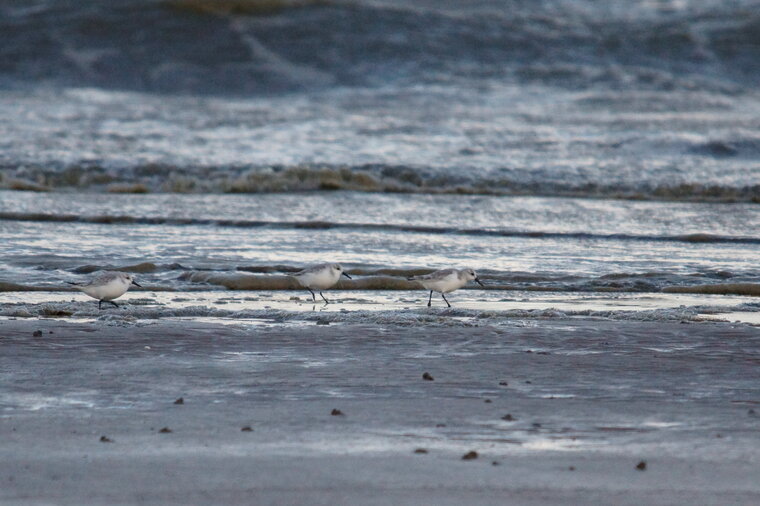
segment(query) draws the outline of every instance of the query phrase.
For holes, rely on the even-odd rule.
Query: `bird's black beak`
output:
[[[348,279],[352,279],[351,276],[349,276],[346,272],[342,272],[342,275],[348,278]]]
[[[481,282],[479,278],[475,278],[475,280],[480,286],[485,287],[485,285]]]
[[[141,285],[136,282],[137,281],[132,280],[132,283],[130,283],[136,286],[141,287],[142,287]]]

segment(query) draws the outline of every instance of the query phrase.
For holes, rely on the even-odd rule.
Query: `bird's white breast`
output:
[[[324,269],[317,271],[303,274],[297,277],[297,279],[301,285],[309,288],[322,290],[323,289],[327,289],[333,286],[338,280],[340,276],[340,272],[332,269]]]
[[[443,278],[430,280],[422,280],[421,283],[426,289],[444,293],[450,292],[462,287],[466,284],[466,280],[460,280],[456,271]]]
[[[81,288],[82,291],[90,296],[99,300],[112,300],[117,298],[124,294],[129,289],[129,283],[119,278],[117,278],[101,285],[97,285],[85,286]]]

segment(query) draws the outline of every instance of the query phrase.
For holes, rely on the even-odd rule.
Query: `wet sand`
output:
[[[0,501],[4,504],[505,504],[760,504],[757,470],[760,461],[760,329],[742,324],[603,321],[583,319],[516,320],[500,326],[434,327],[362,324],[301,325],[261,324],[235,325],[173,320],[128,325],[29,319],[0,321]],[[462,460],[472,450],[478,458]]]

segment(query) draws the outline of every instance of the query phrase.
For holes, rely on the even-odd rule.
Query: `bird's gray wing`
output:
[[[443,279],[447,277],[456,271],[456,269],[444,269],[433,272],[429,274],[411,277],[410,280],[438,280]]]
[[[112,281],[118,277],[120,273],[111,271],[107,271],[97,275],[91,280],[82,286],[97,286],[104,285]]]
[[[319,265],[314,265],[307,268],[292,275],[298,277],[299,276],[311,273],[317,272],[321,270],[326,266],[330,264],[317,264]]]

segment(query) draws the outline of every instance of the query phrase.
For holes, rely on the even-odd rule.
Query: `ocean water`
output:
[[[467,265],[477,270],[488,289],[456,293],[466,319],[491,311],[536,311],[543,317],[581,311],[599,316],[638,314],[640,318],[702,318],[720,311],[748,322],[757,321],[760,269],[760,3],[756,1],[539,1],[405,2],[378,0],[293,2],[132,0],[122,2],[6,1],[0,8],[0,292],[4,315],[68,314],[95,317],[64,285],[103,268],[135,271],[153,303],[176,316],[235,316],[249,301],[254,317],[310,306],[288,274],[316,261],[340,261],[355,278],[338,286],[350,309],[394,310],[393,322],[425,297],[404,277],[436,268]],[[139,302],[146,293],[136,291],[124,299]]]

